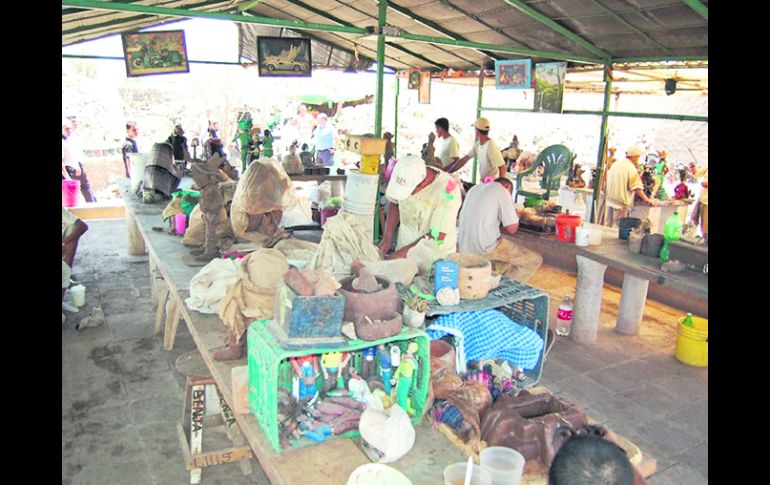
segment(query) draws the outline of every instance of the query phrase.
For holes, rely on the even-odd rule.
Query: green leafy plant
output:
[[[426,313],[428,309],[428,302],[421,298],[414,295],[409,295],[405,301],[405,305],[414,311],[421,313]]]

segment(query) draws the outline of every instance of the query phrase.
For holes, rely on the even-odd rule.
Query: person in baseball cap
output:
[[[506,165],[501,152],[496,143],[489,137],[489,133],[491,125],[487,118],[479,117],[474,124],[476,140],[471,150],[463,157],[456,162],[446,167],[446,171],[453,174],[460,170],[472,158],[477,157],[478,163],[478,171],[475,179],[478,184],[488,177],[496,178],[505,176],[507,172]]]
[[[457,216],[462,202],[462,198],[459,181],[440,169],[427,165],[419,156],[409,155],[398,160],[392,173],[385,195],[389,202],[382,240],[378,247],[382,255],[387,259],[406,258],[411,250],[419,245],[412,258],[416,258],[425,251],[432,258],[440,258],[455,252],[457,240]],[[395,251],[390,252],[395,239]]]
[[[634,205],[635,197],[638,197],[651,206],[659,205],[657,200],[652,199],[644,193],[642,181],[636,166],[644,151],[641,147],[635,145],[626,149],[626,157],[613,163],[607,172],[606,191],[607,213],[607,225],[614,227],[621,218],[628,217]]]

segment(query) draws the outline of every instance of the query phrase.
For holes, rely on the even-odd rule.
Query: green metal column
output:
[[[590,221],[591,223],[595,223],[596,214],[599,204],[598,193],[600,189],[600,183],[602,172],[602,161],[606,151],[607,130],[609,106],[611,97],[611,79],[612,64],[606,64],[604,72],[605,89],[604,98],[604,104],[602,114],[602,120],[598,154],[596,178],[594,181],[593,204]]]
[[[398,124],[398,110],[399,102],[400,84],[400,80],[397,75],[394,77],[396,85],[395,86],[395,99],[394,122],[393,145],[393,156],[397,158],[397,146]],[[387,159],[385,162],[388,163]]]
[[[385,37],[382,31],[386,22],[387,4],[387,0],[379,0],[379,5],[378,28],[379,33],[377,37],[377,86],[375,96],[375,136],[382,137],[382,119],[383,97],[384,70],[385,44]]]
[[[478,98],[476,114],[476,120],[481,116],[482,106],[482,99],[484,79],[484,65],[480,66]],[[473,165],[472,182],[475,186],[477,179],[477,175],[478,157],[474,157]]]

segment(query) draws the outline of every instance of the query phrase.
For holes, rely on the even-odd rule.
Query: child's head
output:
[[[308,150],[308,146],[307,143],[303,143],[301,148],[303,152]]]
[[[687,175],[687,171],[683,169],[679,171],[680,179],[681,182],[685,182],[686,180]]]
[[[271,131],[267,129],[265,129],[264,132],[264,136],[271,136]]]

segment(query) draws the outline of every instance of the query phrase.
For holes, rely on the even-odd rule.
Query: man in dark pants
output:
[[[96,202],[96,198],[91,193],[89,180],[82,163],[84,153],[80,145],[79,137],[75,135],[78,128],[78,120],[74,115],[67,118],[69,130],[66,134],[63,123],[62,135],[63,144],[66,144],[69,152],[69,159],[67,163],[63,160],[68,178],[80,181],[80,189],[86,202]]]
[[[131,165],[129,153],[139,153],[138,146],[136,142],[136,138],[138,135],[138,129],[135,122],[126,122],[126,129],[127,135],[122,148],[122,152],[124,165],[126,178],[130,178],[130,165]]]

